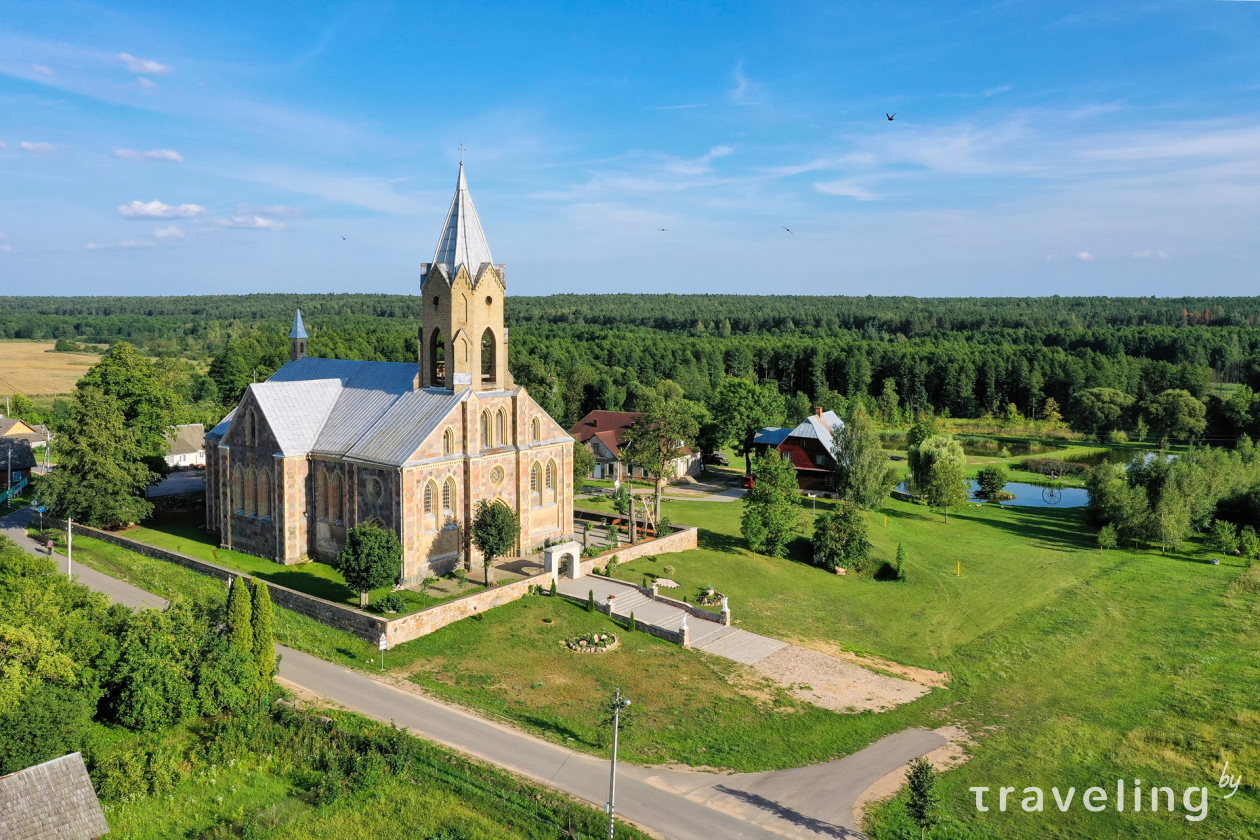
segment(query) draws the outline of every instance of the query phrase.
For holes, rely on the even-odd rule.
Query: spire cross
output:
[[[461,157],[460,162],[462,166],[464,156],[465,148],[462,142],[458,148],[461,153]]]

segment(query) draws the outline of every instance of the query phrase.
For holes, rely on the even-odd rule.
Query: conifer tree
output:
[[[252,620],[253,656],[260,683],[260,693],[266,693],[276,672],[276,661],[273,634],[274,619],[272,602],[267,585],[261,579],[255,578],[252,599]]]
[[[253,656],[252,599],[244,577],[238,575],[233,579],[227,602],[227,627],[229,641],[233,646]]]

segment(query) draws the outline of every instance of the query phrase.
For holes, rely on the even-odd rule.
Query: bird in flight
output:
[[[664,232],[668,232],[669,229],[657,229],[660,231]]]
[[[898,112],[894,112],[891,114],[886,113],[886,117],[888,121],[894,121],[896,116]]]
[[[784,227],[782,228],[790,234],[794,235],[794,232],[789,229],[790,228]]]
[[[346,237],[342,236],[341,237],[341,238],[343,241],[346,240]]]

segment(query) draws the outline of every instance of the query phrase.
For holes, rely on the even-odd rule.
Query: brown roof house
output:
[[[636,412],[602,411],[597,410],[589,413],[570,429],[569,433],[577,442],[587,446],[595,457],[596,464],[592,478],[623,480],[631,468],[634,476],[643,476],[643,471],[637,467],[632,468],[623,462],[621,448],[626,432],[643,413]],[[701,457],[684,446],[685,455],[673,461],[670,478],[680,478],[685,475],[694,475],[701,470]]]
[[[421,265],[422,312],[416,363],[320,359],[307,355],[308,335],[299,313],[290,332],[290,360],[265,382],[250,385],[234,412],[206,435],[206,526],[226,547],[289,564],[336,557],[350,528],[367,522],[394,532],[403,544],[402,584],[410,585],[480,560],[468,528],[479,502],[502,504],[519,513],[521,527],[516,552],[573,538],[571,438],[508,373],[508,333],[504,323],[506,266],[494,263],[460,166],[455,194],[432,261]]]
[[[167,442],[170,448],[165,460],[168,465],[172,467],[204,466],[206,462],[205,453],[205,430],[203,424],[186,424],[173,427],[167,434]]]
[[[93,840],[109,833],[109,827],[80,753],[76,752],[5,776],[0,777],[0,838],[7,840]]]
[[[41,426],[39,431],[19,418],[4,417],[0,414],[0,438],[10,438],[26,440],[32,444],[44,442],[45,436]]]

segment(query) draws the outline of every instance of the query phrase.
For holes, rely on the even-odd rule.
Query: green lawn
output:
[[[158,514],[138,527],[127,530],[121,535],[155,546],[179,552],[327,600],[355,607],[359,607],[359,594],[347,586],[341,574],[328,563],[312,562],[286,567],[267,559],[219,547],[218,537],[204,530],[204,512],[195,511],[169,514]],[[411,613],[481,588],[475,581],[460,583],[452,580],[440,583],[444,591],[424,593],[405,590],[398,592],[404,603],[404,608],[398,615]],[[392,587],[384,587],[370,592],[370,604],[392,592]]]

